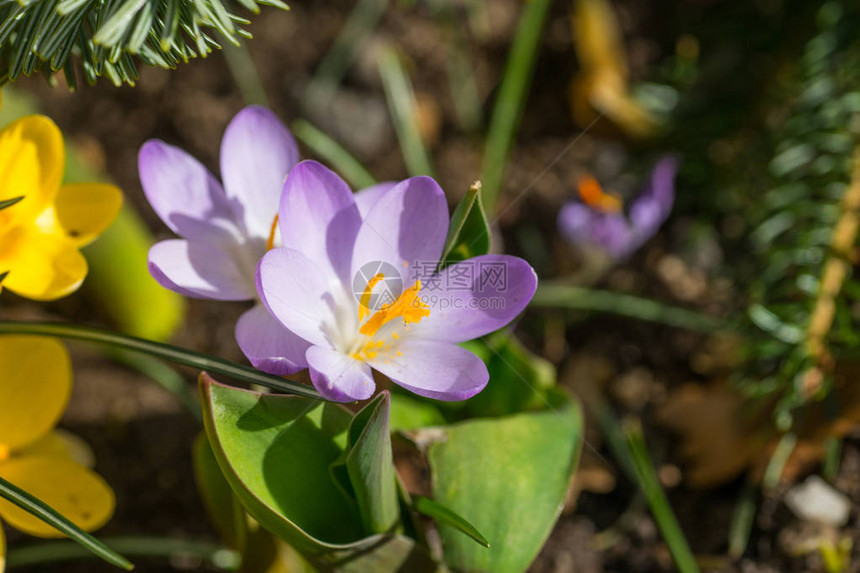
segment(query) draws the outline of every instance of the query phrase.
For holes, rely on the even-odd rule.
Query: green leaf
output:
[[[348,431],[348,452],[346,458],[346,467],[356,498],[363,523],[367,532],[375,533],[390,532],[395,528],[400,518],[398,497],[389,427],[390,398],[388,392],[382,392],[353,418]]]
[[[265,394],[234,388],[217,383],[203,372],[200,382],[206,432],[218,463],[230,486],[245,508],[261,525],[288,543],[315,567],[322,570],[349,573],[372,571],[435,571],[436,565],[415,541],[401,535],[389,536],[378,534],[365,537],[357,504],[344,493],[334,481],[328,469],[344,457],[351,414],[341,405],[295,396]]]
[[[525,411],[546,408],[547,391],[556,384],[556,372],[552,364],[529,351],[513,336],[507,332],[500,332],[484,340],[471,342],[463,345],[484,359],[490,374],[490,382],[485,390],[465,402],[465,410],[471,417],[496,417]]]
[[[9,199],[0,201],[0,210],[8,208],[16,204],[25,198],[23,196],[13,198]]]
[[[483,533],[492,545],[489,549],[477,545],[457,528],[440,522],[439,527],[446,562],[454,569],[472,572],[520,573],[528,568],[548,536],[561,509],[579,458],[583,429],[582,415],[578,403],[558,390],[548,396],[554,407],[545,411],[492,419],[473,420],[437,429],[445,436],[430,446],[428,455],[432,476],[434,500],[459,515]]]
[[[4,479],[0,476],[0,496],[55,528],[103,560],[117,567],[127,570],[133,570],[132,563],[74,524],[42,501]]]
[[[195,480],[198,492],[201,497],[206,511],[224,543],[233,549],[241,550],[245,545],[248,532],[245,512],[223,475],[205,434],[201,432],[195,440],[192,449],[192,457]]]
[[[473,539],[478,543],[487,548],[490,548],[490,543],[473,525],[448,508],[429,498],[421,496],[414,496],[414,509],[418,512],[426,516],[433,518],[437,522],[455,528]]]
[[[452,216],[440,265],[440,269],[450,264],[477,256],[487,254],[490,249],[490,229],[481,199],[481,183],[477,181],[472,185],[455,210]]]

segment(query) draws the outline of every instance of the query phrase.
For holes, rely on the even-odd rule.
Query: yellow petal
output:
[[[0,244],[0,269],[10,272],[3,283],[4,287],[22,296],[36,300],[53,300],[70,294],[76,290],[84,280],[88,269],[86,261],[73,241],[60,232],[56,233],[44,233],[35,227],[20,226],[5,236]]]
[[[17,457],[0,464],[0,476],[43,501],[79,527],[87,531],[93,531],[106,523],[113,513],[115,505],[115,496],[108,484],[96,473],[66,458],[42,457]],[[28,534],[43,537],[63,537],[60,532],[6,500],[0,500],[0,516],[11,526]]]
[[[26,198],[13,207],[3,210],[7,218],[13,215],[18,222],[27,218],[34,219],[52,205],[60,185],[64,169],[65,156],[61,131],[49,118],[39,115],[30,115],[15,121],[0,131],[0,200],[22,196]]]
[[[72,379],[70,358],[64,346],[53,339],[27,336],[0,336],[0,371],[2,375],[0,386],[0,404],[2,408],[0,419],[0,443],[14,451],[35,442],[44,436],[53,428],[66,408],[71,390]]]
[[[37,457],[66,457],[87,468],[93,468],[95,464],[95,456],[90,446],[81,437],[62,429],[55,429],[35,442],[15,452],[16,456]]]
[[[75,242],[79,246],[85,245],[96,239],[113,221],[119,212],[122,202],[122,195],[119,189],[113,185],[96,183],[70,184],[62,186],[55,201],[56,214],[62,228]]]
[[[571,17],[571,21],[574,43],[580,65],[588,72],[598,69],[606,69],[614,71],[627,80],[628,68],[618,20],[610,3],[606,0],[575,0]]]

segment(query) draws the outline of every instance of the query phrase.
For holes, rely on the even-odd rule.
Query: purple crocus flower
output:
[[[336,174],[316,162],[304,161],[289,173],[281,201],[279,223],[283,246],[267,252],[257,267],[257,292],[268,309],[298,340],[284,348],[306,350],[285,356],[291,363],[307,363],[313,384],[323,397],[339,402],[369,399],[375,391],[373,368],[403,387],[422,396],[444,400],[464,400],[480,392],[488,382],[488,370],[481,359],[456,344],[485,335],[506,325],[523,310],[534,294],[537,278],[532,268],[522,259],[504,255],[485,255],[454,264],[437,273],[436,268],[444,247],[450,217],[444,193],[432,178],[416,177],[355,195]]]
[[[563,207],[559,215],[558,224],[563,235],[572,243],[578,246],[591,246],[603,251],[612,259],[620,261],[626,259],[656,233],[669,216],[674,200],[674,181],[679,165],[675,157],[663,157],[656,165],[651,173],[650,180],[630,206],[628,216],[624,214],[617,199],[604,195],[599,189],[588,191],[589,187],[597,185],[592,179],[580,183],[580,192],[585,202],[570,202]]]
[[[198,161],[182,150],[158,140],[150,140],[144,144],[139,153],[139,171],[143,189],[150,204],[165,224],[182,238],[162,241],[153,246],[149,254],[149,268],[152,275],[162,286],[186,296],[207,299],[237,301],[257,299],[254,276],[257,263],[267,249],[278,241],[275,220],[286,175],[298,163],[298,149],[293,136],[270,110],[252,105],[240,111],[229,124],[222,140],[220,159],[223,185]],[[309,345],[289,333],[280,323],[272,318],[262,305],[258,304],[242,315],[236,326],[236,340],[255,368],[279,375],[294,373],[305,366],[290,361],[288,357],[304,351]]]

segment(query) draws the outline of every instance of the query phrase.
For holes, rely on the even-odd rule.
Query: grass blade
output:
[[[535,64],[542,32],[552,0],[533,0],[523,3],[523,12],[512,44],[491,118],[484,156],[482,181],[484,186],[484,203],[489,213],[494,213],[510,149],[524,109]]]
[[[328,135],[305,120],[296,120],[290,126],[296,138],[328,163],[357,189],[362,189],[376,184],[376,180],[359,161],[355,158],[342,146]]]
[[[133,564],[89,534],[82,530],[42,501],[4,479],[0,476],[0,496],[17,506],[52,526],[89,551],[107,562],[122,569],[133,570]]]
[[[320,399],[319,394],[311,387],[279,377],[266,374],[249,367],[216,357],[203,354],[166,344],[120,334],[96,328],[63,323],[0,321],[0,334],[40,335],[107,345],[151,355],[168,361],[217,374],[291,394],[312,398]]]
[[[699,573],[699,568],[673,512],[660,485],[646,446],[641,425],[638,421],[629,420],[624,426],[624,432],[626,436],[627,448],[631,455],[638,483],[643,492],[650,507],[653,516],[664,540],[668,546],[679,573]]]
[[[390,47],[380,51],[378,65],[389,108],[406,165],[411,176],[426,175],[433,177],[433,170],[429,154],[421,138],[416,121],[416,112],[417,108],[413,90],[409,80],[397,54]]]
[[[712,332],[729,328],[728,324],[720,319],[689,310],[664,304],[658,301],[638,297],[631,295],[602,290],[596,290],[555,283],[546,283],[538,287],[530,305],[534,307],[552,307],[593,312],[611,313],[616,315],[688,329],[693,331]]]
[[[124,537],[104,538],[104,544],[124,554],[139,557],[196,557],[211,563],[217,567],[230,570],[236,570],[241,562],[241,557],[237,552],[216,544],[172,538],[148,537]],[[49,541],[11,549],[7,555],[7,565],[11,567],[26,567],[86,559],[90,554],[79,546],[68,541]]]
[[[470,523],[462,517],[448,508],[427,497],[419,496],[413,498],[415,511],[420,513],[437,521],[455,528],[471,538],[481,545],[488,548],[490,547],[490,542]]]
[[[0,201],[0,210],[8,208],[16,204],[25,198],[24,196],[15,197],[7,200]]]

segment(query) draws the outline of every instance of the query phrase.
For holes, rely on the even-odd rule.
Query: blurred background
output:
[[[286,11],[265,7],[247,27],[254,39],[167,71],[141,66],[137,86],[114,87],[106,79],[70,94],[61,75],[53,87],[39,77],[21,79],[3,90],[3,116],[38,110],[58,122],[73,153],[69,178],[94,173],[121,186],[129,208],[119,249],[91,248],[93,273],[80,293],[47,306],[4,295],[0,309],[10,319],[65,319],[122,330],[242,362],[232,329],[245,304],[172,299],[148,282],[143,263],[147,242],[170,236],[143,197],[137,174],[137,149],[152,137],[183,148],[218,174],[219,140],[230,118],[247,103],[267,104],[295,131],[304,157],[328,162],[357,186],[363,181],[401,179],[420,172],[435,174],[453,206],[478,178],[490,186],[494,249],[525,257],[545,283],[598,291],[566,291],[561,302],[546,292],[519,322],[517,337],[529,350],[559,370],[559,383],[578,393],[590,411],[583,460],[563,514],[532,572],[673,572],[673,560],[637,489],[610,450],[598,420],[602,407],[641,420],[653,460],[685,537],[704,570],[753,572],[847,571],[859,534],[841,521],[811,520],[786,505],[786,495],[811,472],[823,473],[853,516],[860,496],[857,392],[843,392],[835,407],[825,396],[850,377],[851,359],[822,375],[822,386],[801,393],[790,357],[783,345],[797,345],[764,314],[748,313],[757,303],[785,327],[785,311],[802,331],[821,291],[804,287],[798,259],[775,266],[779,252],[805,250],[820,268],[850,175],[860,102],[860,49],[852,39],[857,8],[852,2],[684,0],[612,1],[528,0],[298,0]],[[128,356],[124,367],[90,347],[74,345],[75,393],[63,424],[86,439],[96,451],[99,471],[118,493],[117,513],[103,535],[147,534],[216,540],[195,490],[190,451],[199,427],[175,396],[152,383]],[[558,228],[559,211],[570,202],[592,204],[582,186],[591,178],[622,214],[647,185],[655,163],[668,154],[681,160],[669,220],[625,257],[609,256],[598,238],[578,239]],[[839,348],[853,349],[854,293],[849,280],[835,325]],[[138,560],[138,571],[220,570],[196,557],[171,562]],[[727,333],[722,321],[776,338],[776,347]],[[32,571],[109,571],[109,566],[95,561]],[[195,372],[181,369],[191,401]],[[514,101],[512,110],[497,110],[500,101]],[[803,304],[803,317],[784,305]],[[787,427],[795,447],[784,450]]]

